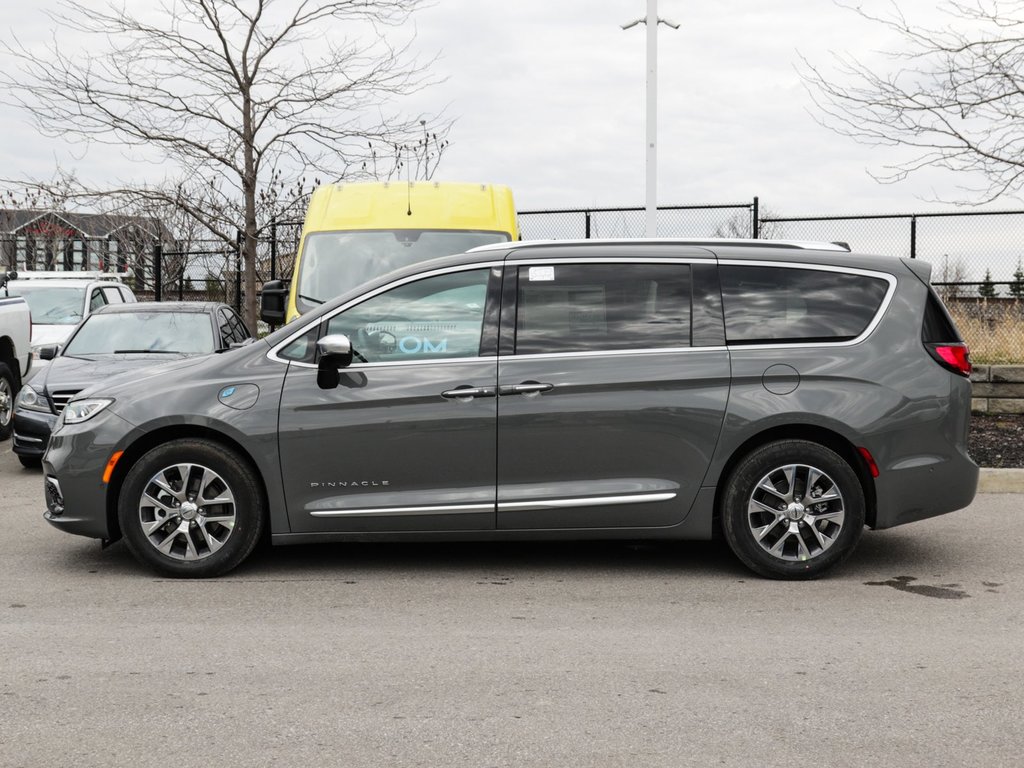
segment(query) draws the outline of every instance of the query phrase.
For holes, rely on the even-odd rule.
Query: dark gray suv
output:
[[[721,533],[741,561],[764,577],[809,578],[834,567],[852,552],[865,526],[885,528],[965,508],[974,498],[979,470],[966,453],[970,397],[968,352],[929,282],[929,266],[917,261],[851,254],[844,247],[764,241],[588,241],[494,245],[394,273],[318,308],[255,344],[209,357],[172,363],[80,393],[65,407],[44,459],[48,522],[65,531],[110,541],[123,536],[136,557],[168,576],[201,577],[219,575],[242,563],[266,531],[275,544],[346,540],[561,539],[709,539]]]

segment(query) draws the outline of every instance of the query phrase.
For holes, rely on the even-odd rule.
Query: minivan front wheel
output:
[[[218,576],[236,567],[252,552],[261,534],[264,518],[263,495],[258,481],[249,465],[234,452],[216,443],[201,439],[182,439],[169,442],[147,452],[128,472],[119,497],[118,513],[120,526],[128,547],[136,558],[163,574],[175,577],[200,578]]]
[[[781,440],[759,447],[741,460],[729,478],[722,505],[722,526],[728,544],[739,559],[756,573],[769,578],[798,579],[815,578],[841,562],[852,553],[862,533],[865,519],[864,493],[855,472],[841,456],[820,444],[802,440]]]

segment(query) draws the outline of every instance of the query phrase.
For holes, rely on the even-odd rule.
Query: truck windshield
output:
[[[489,231],[409,230],[370,230],[312,233],[306,237],[297,280],[296,305],[300,312],[305,312],[356,287],[394,270],[437,257],[461,253],[478,246],[511,240],[507,233]]]
[[[64,287],[21,283],[15,280],[9,284],[9,296],[22,296],[28,304],[33,324],[52,325],[75,325],[82,319],[84,305],[85,287]]]

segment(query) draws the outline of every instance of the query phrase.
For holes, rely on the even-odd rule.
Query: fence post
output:
[[[916,245],[917,223],[917,216],[911,216],[910,245],[910,259],[916,259]]]
[[[240,315],[242,311],[241,293],[242,289],[242,252],[244,245],[244,232],[239,229],[236,234],[235,269],[235,293],[234,308]]]
[[[591,211],[584,211],[585,219],[585,239],[591,239]]]
[[[154,279],[154,300],[158,302],[162,301],[162,243],[157,242],[154,244],[153,255]]]
[[[270,280],[276,280],[277,243],[277,226],[276,219],[272,218],[270,225]]]
[[[759,217],[759,200],[758,196],[754,196],[753,200],[752,215],[752,235],[753,239],[759,239],[760,234]]]

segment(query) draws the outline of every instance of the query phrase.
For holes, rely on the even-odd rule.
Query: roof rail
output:
[[[18,271],[17,280],[31,279],[36,280],[65,279],[100,280],[119,281],[131,274],[127,272],[76,271],[52,271],[33,270],[29,271]]]
[[[581,245],[639,243],[684,245],[714,247],[748,247],[835,251],[851,252],[848,243],[836,242],[730,238],[618,238],[612,239],[531,240],[495,243],[476,247],[471,251],[500,250],[510,248],[532,247],[569,244]]]

